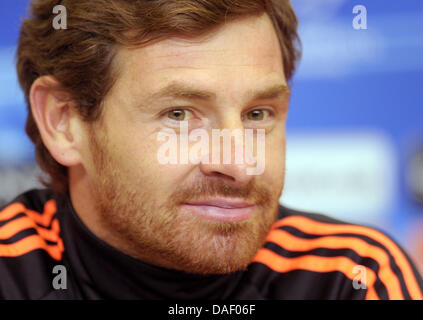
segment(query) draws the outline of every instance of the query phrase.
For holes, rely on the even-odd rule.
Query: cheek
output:
[[[278,135],[271,135],[266,138],[266,165],[264,173],[262,178],[269,184],[278,187],[283,184],[285,168],[285,159],[286,147],[285,134],[280,134]]]
[[[143,189],[148,190],[151,195],[156,195],[161,198],[165,198],[174,192],[183,181],[192,168],[192,165],[165,164],[161,164],[158,160],[158,152],[163,143],[157,140],[156,135],[152,134],[145,136],[136,138],[128,136],[126,138],[126,143],[116,144],[112,151],[115,164],[120,171],[119,176],[125,181],[125,185],[131,185],[139,190]]]

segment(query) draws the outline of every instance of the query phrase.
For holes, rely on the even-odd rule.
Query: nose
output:
[[[253,179],[253,175],[247,175],[247,169],[249,166],[246,160],[244,128],[241,120],[237,121],[220,126],[222,129],[215,129],[211,130],[209,149],[208,161],[204,161],[199,164],[199,167],[202,173],[208,177],[214,177],[223,179],[235,186],[241,187],[248,184]]]

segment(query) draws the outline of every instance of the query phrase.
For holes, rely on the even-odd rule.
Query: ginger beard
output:
[[[256,178],[243,187],[234,187],[221,178],[210,179],[204,176],[203,180],[175,186],[175,190],[170,197],[165,198],[150,188],[150,184],[142,174],[135,180],[141,183],[131,183],[123,174],[122,165],[108,152],[107,139],[103,133],[101,139],[93,132],[89,135],[95,173],[91,188],[103,229],[121,242],[115,246],[125,253],[142,261],[170,269],[199,274],[223,274],[245,269],[249,264],[257,251],[263,244],[268,233],[277,216],[278,210],[278,200],[282,191],[282,187],[278,190],[270,190],[264,185],[259,185]],[[207,220],[182,210],[179,204],[191,200],[208,198],[212,196],[238,197],[256,204],[256,212],[248,220],[237,222],[222,222]],[[138,171],[131,174],[137,175]]]

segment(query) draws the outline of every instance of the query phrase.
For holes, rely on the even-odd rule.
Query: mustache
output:
[[[178,205],[184,202],[199,200],[215,197],[223,197],[240,198],[248,202],[254,203],[255,205],[265,207],[271,204],[272,198],[272,194],[266,186],[262,185],[258,185],[254,179],[250,181],[244,186],[234,186],[233,184],[220,180],[213,180],[207,179],[191,184],[188,186],[182,186],[171,195],[171,199],[174,204]]]

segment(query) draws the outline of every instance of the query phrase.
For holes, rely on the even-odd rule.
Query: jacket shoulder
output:
[[[54,193],[48,189],[34,189],[21,194],[0,209],[0,276],[2,280],[0,284],[0,297],[6,299],[35,299],[45,294],[46,290],[50,289],[47,284],[51,284],[52,268],[61,260],[64,249],[63,242],[60,235],[60,227],[57,215],[57,204]]]
[[[318,274],[320,281],[325,275],[342,274],[344,288],[331,288],[336,292],[343,292],[344,297],[359,296],[356,292],[364,289],[363,299],[423,299],[423,284],[422,279],[409,256],[400,245],[387,234],[375,227],[355,224],[332,218],[326,215],[301,211],[281,206],[279,210],[279,215],[268,236],[264,248],[258,252],[255,261],[264,264],[269,268],[282,274],[304,270],[312,274]]]

